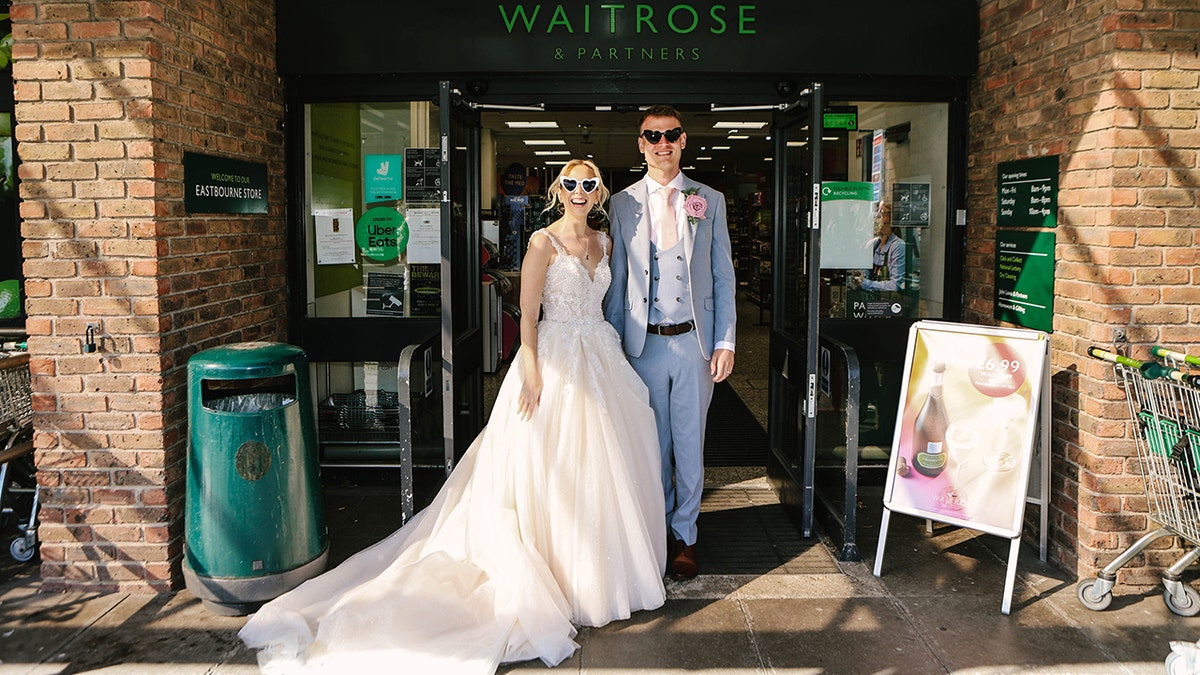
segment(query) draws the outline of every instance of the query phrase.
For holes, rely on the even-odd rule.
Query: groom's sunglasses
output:
[[[679,140],[684,131],[680,126],[666,131],[662,131],[647,129],[642,131],[640,135],[652,144],[657,144],[664,135],[669,143],[674,143]]]
[[[577,186],[581,187],[584,193],[589,194],[595,191],[599,186],[599,180],[595,178],[579,180],[573,178],[563,177],[559,177],[560,186],[567,192],[573,192]]]

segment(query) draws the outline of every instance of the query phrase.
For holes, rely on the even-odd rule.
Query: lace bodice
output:
[[[582,323],[603,321],[602,303],[611,281],[611,271],[608,263],[607,242],[606,234],[602,239],[604,251],[593,279],[581,259],[568,253],[561,243],[544,228],[533,234],[547,236],[558,254],[548,268],[542,296],[544,320],[553,322]]]

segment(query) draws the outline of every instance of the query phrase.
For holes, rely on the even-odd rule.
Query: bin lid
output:
[[[268,377],[293,373],[306,367],[306,356],[303,350],[293,345],[275,342],[256,341],[225,345],[204,350],[192,356],[188,362],[188,374],[206,379],[246,379]]]

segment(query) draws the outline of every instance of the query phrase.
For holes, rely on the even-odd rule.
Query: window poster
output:
[[[367,272],[366,302],[366,314],[374,316],[404,316],[405,279],[402,273]]]
[[[317,265],[352,264],[356,262],[355,224],[353,209],[331,209],[314,211],[314,240]]]
[[[370,204],[375,202],[398,201],[403,199],[403,156],[398,154],[369,154],[364,156],[364,174],[363,178],[364,194],[364,202]]]
[[[440,265],[426,264],[411,264],[408,266],[410,281],[410,294],[411,306],[410,317],[434,317],[441,316],[441,298]]]
[[[892,210],[891,215],[893,227],[926,227],[930,226],[931,192],[930,182],[897,182],[892,185]]]
[[[408,202],[427,202],[431,203],[440,202],[441,194],[441,173],[440,150],[436,148],[406,148],[404,152],[404,188]]]
[[[824,182],[821,186],[821,208],[820,215],[821,239],[820,256],[822,269],[870,269],[873,263],[871,244],[874,234],[874,186],[868,182]]]
[[[1005,536],[1019,537],[1031,468],[1045,363],[1047,337],[1043,332],[920,321],[911,329],[901,395],[901,410],[897,422],[884,503],[888,509]]]
[[[442,255],[441,246],[441,213],[440,208],[410,207],[407,212],[408,237],[407,252],[407,262],[411,264],[440,264]]]
[[[355,241],[363,256],[377,262],[385,262],[396,260],[406,249],[409,236],[409,229],[404,215],[391,207],[376,207],[368,210],[361,216],[355,225]]]

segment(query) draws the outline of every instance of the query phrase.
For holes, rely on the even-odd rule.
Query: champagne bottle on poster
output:
[[[932,477],[938,476],[944,469],[947,461],[946,433],[949,426],[949,420],[943,398],[943,376],[946,364],[939,362],[934,364],[932,384],[926,399],[914,423],[912,447],[912,467],[921,474]]]

